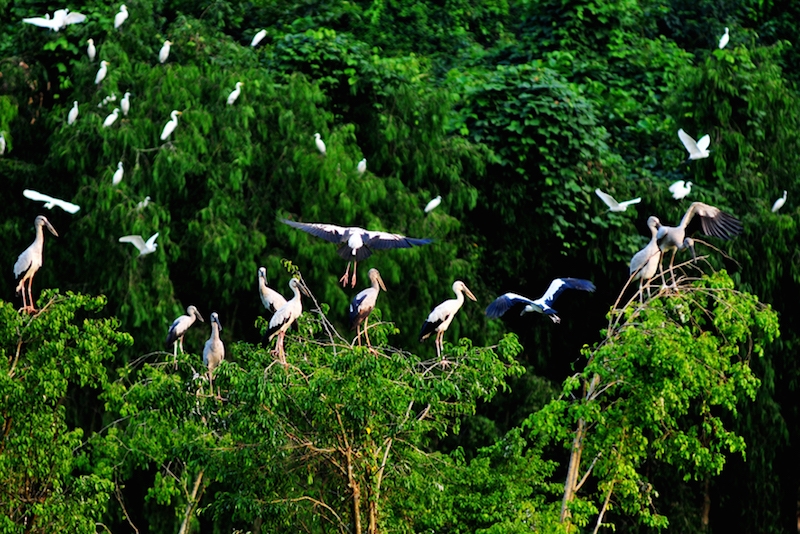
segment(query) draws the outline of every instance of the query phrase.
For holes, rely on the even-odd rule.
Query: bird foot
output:
[[[37,312],[36,308],[32,306],[24,306],[18,310],[18,313],[23,313],[33,314]]]
[[[343,287],[346,287],[349,277],[349,273],[345,273],[339,280]]]

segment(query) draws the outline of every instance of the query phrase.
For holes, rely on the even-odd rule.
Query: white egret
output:
[[[641,197],[621,202],[618,202],[610,195],[597,188],[595,191],[596,195],[609,207],[609,211],[616,212],[621,212],[626,210],[629,205],[636,204],[641,201]]]
[[[16,288],[16,294],[22,292],[23,302],[23,310],[29,313],[36,312],[33,302],[32,289],[32,281],[33,277],[43,263],[43,251],[44,235],[42,229],[45,225],[53,235],[58,237],[57,233],[46,217],[40,215],[35,218],[35,228],[36,234],[34,242],[19,255],[13,269],[16,278],[20,280]],[[27,292],[25,287],[27,281]]]
[[[774,213],[781,209],[785,203],[787,199],[787,192],[785,189],[783,192],[783,196],[775,201],[771,209],[772,212]]]
[[[87,50],[87,54],[88,56],[90,61],[94,61],[96,57],[96,47],[95,47],[93,39],[89,38],[87,41],[88,45]]]
[[[6,148],[6,141],[2,131],[1,133],[0,131],[0,156],[4,155]]]
[[[168,40],[165,40],[162,47],[159,52],[159,62],[163,64],[167,61],[170,51],[170,47],[172,42]]]
[[[146,196],[143,200],[138,203],[137,204],[136,208],[139,212],[140,211],[146,207],[147,207],[151,200],[151,196]]]
[[[398,234],[376,231],[370,231],[357,227],[343,227],[330,224],[316,223],[303,223],[282,219],[283,223],[333,243],[341,245],[337,252],[343,259],[348,260],[346,272],[339,280],[343,286],[347,284],[350,262],[353,262],[352,284],[354,288],[356,281],[356,267],[358,261],[362,261],[369,257],[374,250],[401,248],[407,248],[429,244],[433,240],[412,238]]]
[[[104,106],[110,102],[112,102],[116,101],[116,97],[115,93],[112,92],[112,94],[107,96],[99,103],[98,103],[97,107],[100,108]]]
[[[34,190],[26,189],[23,192],[23,196],[32,200],[45,202],[43,207],[47,209],[52,209],[55,205],[66,211],[72,214],[77,212],[81,209],[78,205],[52,197],[38,192]]]
[[[40,27],[48,28],[56,32],[70,24],[82,23],[86,20],[86,16],[80,13],[70,13],[68,9],[60,9],[55,11],[52,20],[47,13],[45,17],[27,18],[22,18],[23,22]]]
[[[240,95],[241,91],[241,87],[243,84],[243,82],[237,82],[233,91],[228,95],[227,100],[227,105],[232,105],[237,100]]]
[[[100,67],[96,75],[95,84],[100,84],[102,80],[106,77],[107,73],[107,68],[110,63],[104,60],[105,61],[101,61]]]
[[[127,116],[130,109],[130,92],[126,92],[120,102],[120,107],[122,111],[124,116]]]
[[[122,4],[119,9],[119,12],[115,15],[114,20],[114,28],[117,29],[125,22],[129,15],[126,5]]]
[[[719,46],[718,44],[719,49],[723,49],[728,44],[729,40],[729,28],[725,26],[725,30],[723,35],[719,40]]]
[[[367,166],[367,161],[365,157],[364,159],[360,160],[357,166],[357,171],[360,177],[362,175],[366,172]]]
[[[671,192],[674,199],[678,200],[682,199],[687,196],[691,192],[692,182],[680,180],[675,182],[669,186],[669,191]]]
[[[178,120],[177,116],[183,113],[177,110],[173,110],[170,114],[171,120],[166,123],[159,138],[163,141],[166,140],[175,129],[178,124]]]
[[[266,29],[262,29],[254,35],[250,45],[251,47],[255,47],[263,40],[267,33]]]
[[[286,365],[284,346],[284,338],[286,332],[302,313],[302,309],[301,292],[310,297],[310,293],[298,279],[292,278],[289,283],[289,285],[293,292],[293,297],[283,306],[275,312],[269,323],[268,329],[262,338],[262,346],[273,339],[277,334],[278,338],[274,352],[278,356],[280,363]]]
[[[556,311],[552,306],[560,294],[567,289],[573,289],[592,292],[596,289],[593,283],[588,280],[573,278],[555,278],[550,284],[547,290],[539,299],[533,300],[515,293],[505,293],[493,301],[487,308],[485,313],[490,318],[498,318],[511,308],[517,307],[521,308],[520,315],[530,312],[536,312],[546,315],[555,323],[561,323]]]
[[[360,326],[363,321],[364,325],[363,330],[368,348],[371,347],[367,328],[369,315],[375,307],[378,295],[381,289],[387,291],[383,281],[378,270],[374,268],[369,270],[368,276],[372,286],[363,290],[356,295],[351,302],[349,309],[350,330],[357,330],[357,337],[359,345],[361,345],[360,337],[362,332]]]
[[[117,120],[120,111],[119,108],[115,108],[112,113],[107,116],[104,121],[102,126],[105,128],[110,127]]]
[[[425,207],[424,210],[425,213],[428,213],[437,207],[441,204],[442,199],[441,195],[438,195],[438,196],[428,202]]]
[[[195,306],[191,305],[186,310],[187,314],[180,316],[174,320],[169,329],[165,344],[167,348],[172,347],[174,355],[177,356],[178,347],[180,347],[181,353],[183,353],[183,338],[190,327],[198,320],[204,323],[204,320]]]
[[[441,357],[441,353],[443,349],[443,337],[444,333],[449,327],[455,315],[462,306],[464,302],[464,294],[474,301],[478,301],[475,297],[462,281],[457,281],[452,284],[452,289],[457,298],[444,301],[433,309],[422,326],[419,337],[419,341],[421,342],[428,338],[432,333],[436,332],[435,343],[437,353],[437,357]]]
[[[326,155],[326,146],[324,142],[322,141],[321,136],[318,132],[314,134],[315,138],[315,141],[317,148],[322,155]]]
[[[118,185],[122,181],[124,173],[123,162],[119,160],[117,169],[112,177],[112,185]]]
[[[79,111],[78,105],[78,101],[74,101],[73,106],[70,110],[68,114],[68,125],[72,125],[78,117]]]
[[[158,245],[155,242],[159,234],[158,232],[154,234],[145,242],[141,236],[137,235],[130,235],[119,238],[119,242],[124,243],[132,243],[139,251],[139,257],[155,252]]]
[[[695,160],[709,157],[710,153],[707,149],[710,144],[710,136],[707,134],[700,138],[697,142],[683,130],[679,129],[678,134],[679,138],[688,152],[689,154],[688,160]]]

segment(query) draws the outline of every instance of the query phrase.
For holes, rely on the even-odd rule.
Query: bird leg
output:
[[[355,287],[356,283],[356,277],[357,261],[354,261],[353,264],[353,271],[352,276],[351,287]]]
[[[17,294],[22,294],[23,305],[19,312],[28,312],[27,298],[27,294],[25,288],[25,281],[24,279],[20,281],[17,287]]]
[[[32,285],[33,275],[28,280],[28,305],[29,313],[35,313],[36,310],[32,293]]]
[[[675,249],[671,258],[670,263],[669,269],[671,277],[673,288],[674,286],[677,290],[677,286],[674,273],[674,266],[673,268],[674,261],[677,251],[677,249]]]
[[[348,261],[345,273],[344,274],[338,281],[342,283],[343,287],[346,286],[348,280],[349,274],[350,262]]]

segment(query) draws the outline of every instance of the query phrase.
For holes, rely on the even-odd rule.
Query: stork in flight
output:
[[[531,312],[536,312],[546,315],[555,323],[561,323],[556,311],[552,306],[560,294],[567,289],[574,289],[592,292],[596,289],[592,281],[576,278],[556,278],[550,284],[547,290],[540,298],[533,300],[518,294],[509,292],[498,297],[486,308],[486,315],[490,318],[498,318],[512,308],[521,308],[520,315]]]

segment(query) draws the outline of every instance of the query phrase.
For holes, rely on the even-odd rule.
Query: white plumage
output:
[[[117,29],[125,22],[129,15],[126,5],[122,4],[119,9],[119,12],[115,15],[114,20],[114,28]]]
[[[364,159],[360,160],[357,166],[357,171],[360,177],[362,175],[366,172],[367,166],[367,161],[365,157]]]
[[[258,269],[258,281],[259,295],[263,305],[269,311],[274,314],[279,309],[286,305],[287,301],[283,296],[276,291],[268,287],[266,278],[267,274],[265,266]]]
[[[96,48],[93,39],[89,38],[87,41],[88,45],[87,50],[87,54],[89,58],[90,61],[94,61],[96,57]]]
[[[32,281],[33,277],[43,263],[43,250],[44,236],[42,228],[46,226],[51,233],[57,238],[58,234],[45,216],[37,216],[34,223],[36,234],[34,242],[20,254],[13,268],[15,276],[19,281],[15,291],[18,293],[22,292],[23,302],[23,310],[29,313],[35,312],[35,308],[33,304],[32,287]],[[27,291],[25,287],[27,281]]]
[[[315,133],[314,135],[315,139],[315,143],[317,148],[322,155],[326,155],[326,146],[319,133]]]
[[[68,125],[72,125],[75,121],[79,115],[79,111],[78,102],[74,100],[73,106],[70,110],[68,114]]]
[[[262,339],[262,345],[268,340],[272,340],[277,335],[278,339],[274,353],[278,356],[280,363],[286,365],[284,346],[284,338],[286,332],[302,313],[301,291],[307,295],[310,295],[297,278],[291,278],[289,285],[293,292],[293,297],[283,306],[276,311],[270,321],[269,326],[267,331]]]
[[[227,105],[233,105],[240,95],[241,91],[241,87],[243,84],[243,82],[237,82],[233,91],[228,95],[227,100]]]
[[[725,28],[724,34],[720,37],[718,45],[719,49],[723,49],[728,44],[730,36],[729,33],[729,29],[730,28],[726,27]]]
[[[166,140],[175,129],[178,124],[178,120],[177,116],[181,114],[181,112],[177,110],[173,110],[170,114],[171,120],[166,123],[159,138],[163,141]]]
[[[137,235],[130,235],[119,238],[119,242],[133,244],[139,251],[139,257],[155,252],[158,245],[155,242],[159,234],[158,232],[154,234],[145,242],[141,236]]]
[[[639,197],[621,202],[617,201],[610,195],[597,188],[595,191],[596,195],[609,207],[609,211],[616,212],[621,212],[626,210],[629,205],[636,204],[641,201],[641,197]]]
[[[78,205],[52,197],[38,192],[34,190],[26,189],[23,192],[23,196],[35,201],[41,201],[45,203],[43,207],[47,209],[51,209],[55,206],[57,206],[71,214],[77,213],[80,209]]]
[[[669,186],[669,191],[671,192],[674,199],[678,200],[682,199],[687,196],[691,192],[692,182],[680,180],[675,182]]]
[[[120,102],[120,107],[124,116],[127,116],[130,109],[130,92],[126,92]]]
[[[428,338],[433,332],[436,332],[435,342],[437,353],[437,357],[441,357],[441,353],[443,349],[443,337],[444,333],[449,327],[455,315],[462,306],[464,302],[465,293],[471,300],[476,301],[476,298],[462,281],[455,281],[452,286],[452,290],[456,295],[456,299],[447,300],[438,305],[432,310],[423,324],[420,332],[419,341],[421,342]]]
[[[629,274],[632,278],[632,281],[640,280],[640,291],[644,283],[654,277],[658,269],[661,257],[661,251],[657,242],[657,237],[658,231],[661,225],[659,219],[654,216],[650,216],[647,221],[647,225],[651,232],[651,238],[647,245],[635,254],[631,259],[629,269]],[[640,292],[640,300],[643,297]]]
[[[781,209],[784,205],[787,199],[787,192],[785,189],[783,192],[783,196],[775,201],[771,209],[772,212],[774,213]]]
[[[108,115],[105,119],[103,123],[103,127],[106,128],[111,126],[117,120],[120,111],[119,108],[115,108],[112,113]]]
[[[95,84],[99,84],[107,75],[107,68],[110,63],[104,60],[105,61],[101,61],[100,67],[96,75]]]
[[[440,205],[442,201],[442,198],[439,194],[438,196],[428,202],[425,207],[424,210],[425,213],[428,213]]]
[[[491,318],[497,318],[513,307],[522,307],[520,315],[530,312],[536,312],[547,315],[554,323],[560,323],[560,319],[552,305],[562,292],[567,289],[574,289],[592,292],[596,289],[593,283],[588,280],[573,278],[556,278],[550,284],[547,290],[540,298],[533,300],[515,293],[506,293],[493,301],[486,309],[486,315]]]
[[[4,155],[6,148],[6,141],[4,137],[3,132],[0,132],[0,156]]]
[[[266,29],[262,29],[254,35],[250,45],[251,47],[255,47],[263,40],[267,33]]]
[[[124,169],[123,164],[120,160],[117,169],[112,177],[112,185],[118,185],[122,181],[124,174]]]
[[[206,341],[203,352],[203,361],[208,369],[208,375],[210,388],[213,394],[213,372],[217,366],[221,363],[225,356],[225,352],[224,345],[220,338],[220,333],[222,329],[218,314],[213,311],[210,317],[211,329],[211,337]]]
[[[710,144],[710,137],[708,133],[696,141],[683,130],[679,129],[678,134],[679,138],[688,152],[689,154],[688,160],[695,160],[709,157],[710,154],[708,150],[707,150]]]
[[[163,64],[167,61],[170,51],[170,47],[172,42],[168,40],[165,40],[162,47],[159,52],[159,62]]]
[[[68,9],[60,9],[55,11],[52,20],[47,13],[45,17],[23,18],[22,21],[36,26],[48,28],[56,32],[70,24],[82,23],[86,20],[86,16],[80,13],[70,13]]]
[[[180,316],[174,320],[169,329],[165,344],[167,348],[173,347],[174,355],[177,355],[178,344],[183,354],[183,347],[182,345],[184,336],[188,330],[198,319],[202,322],[205,322],[195,306],[191,305],[187,309],[187,314]]]

